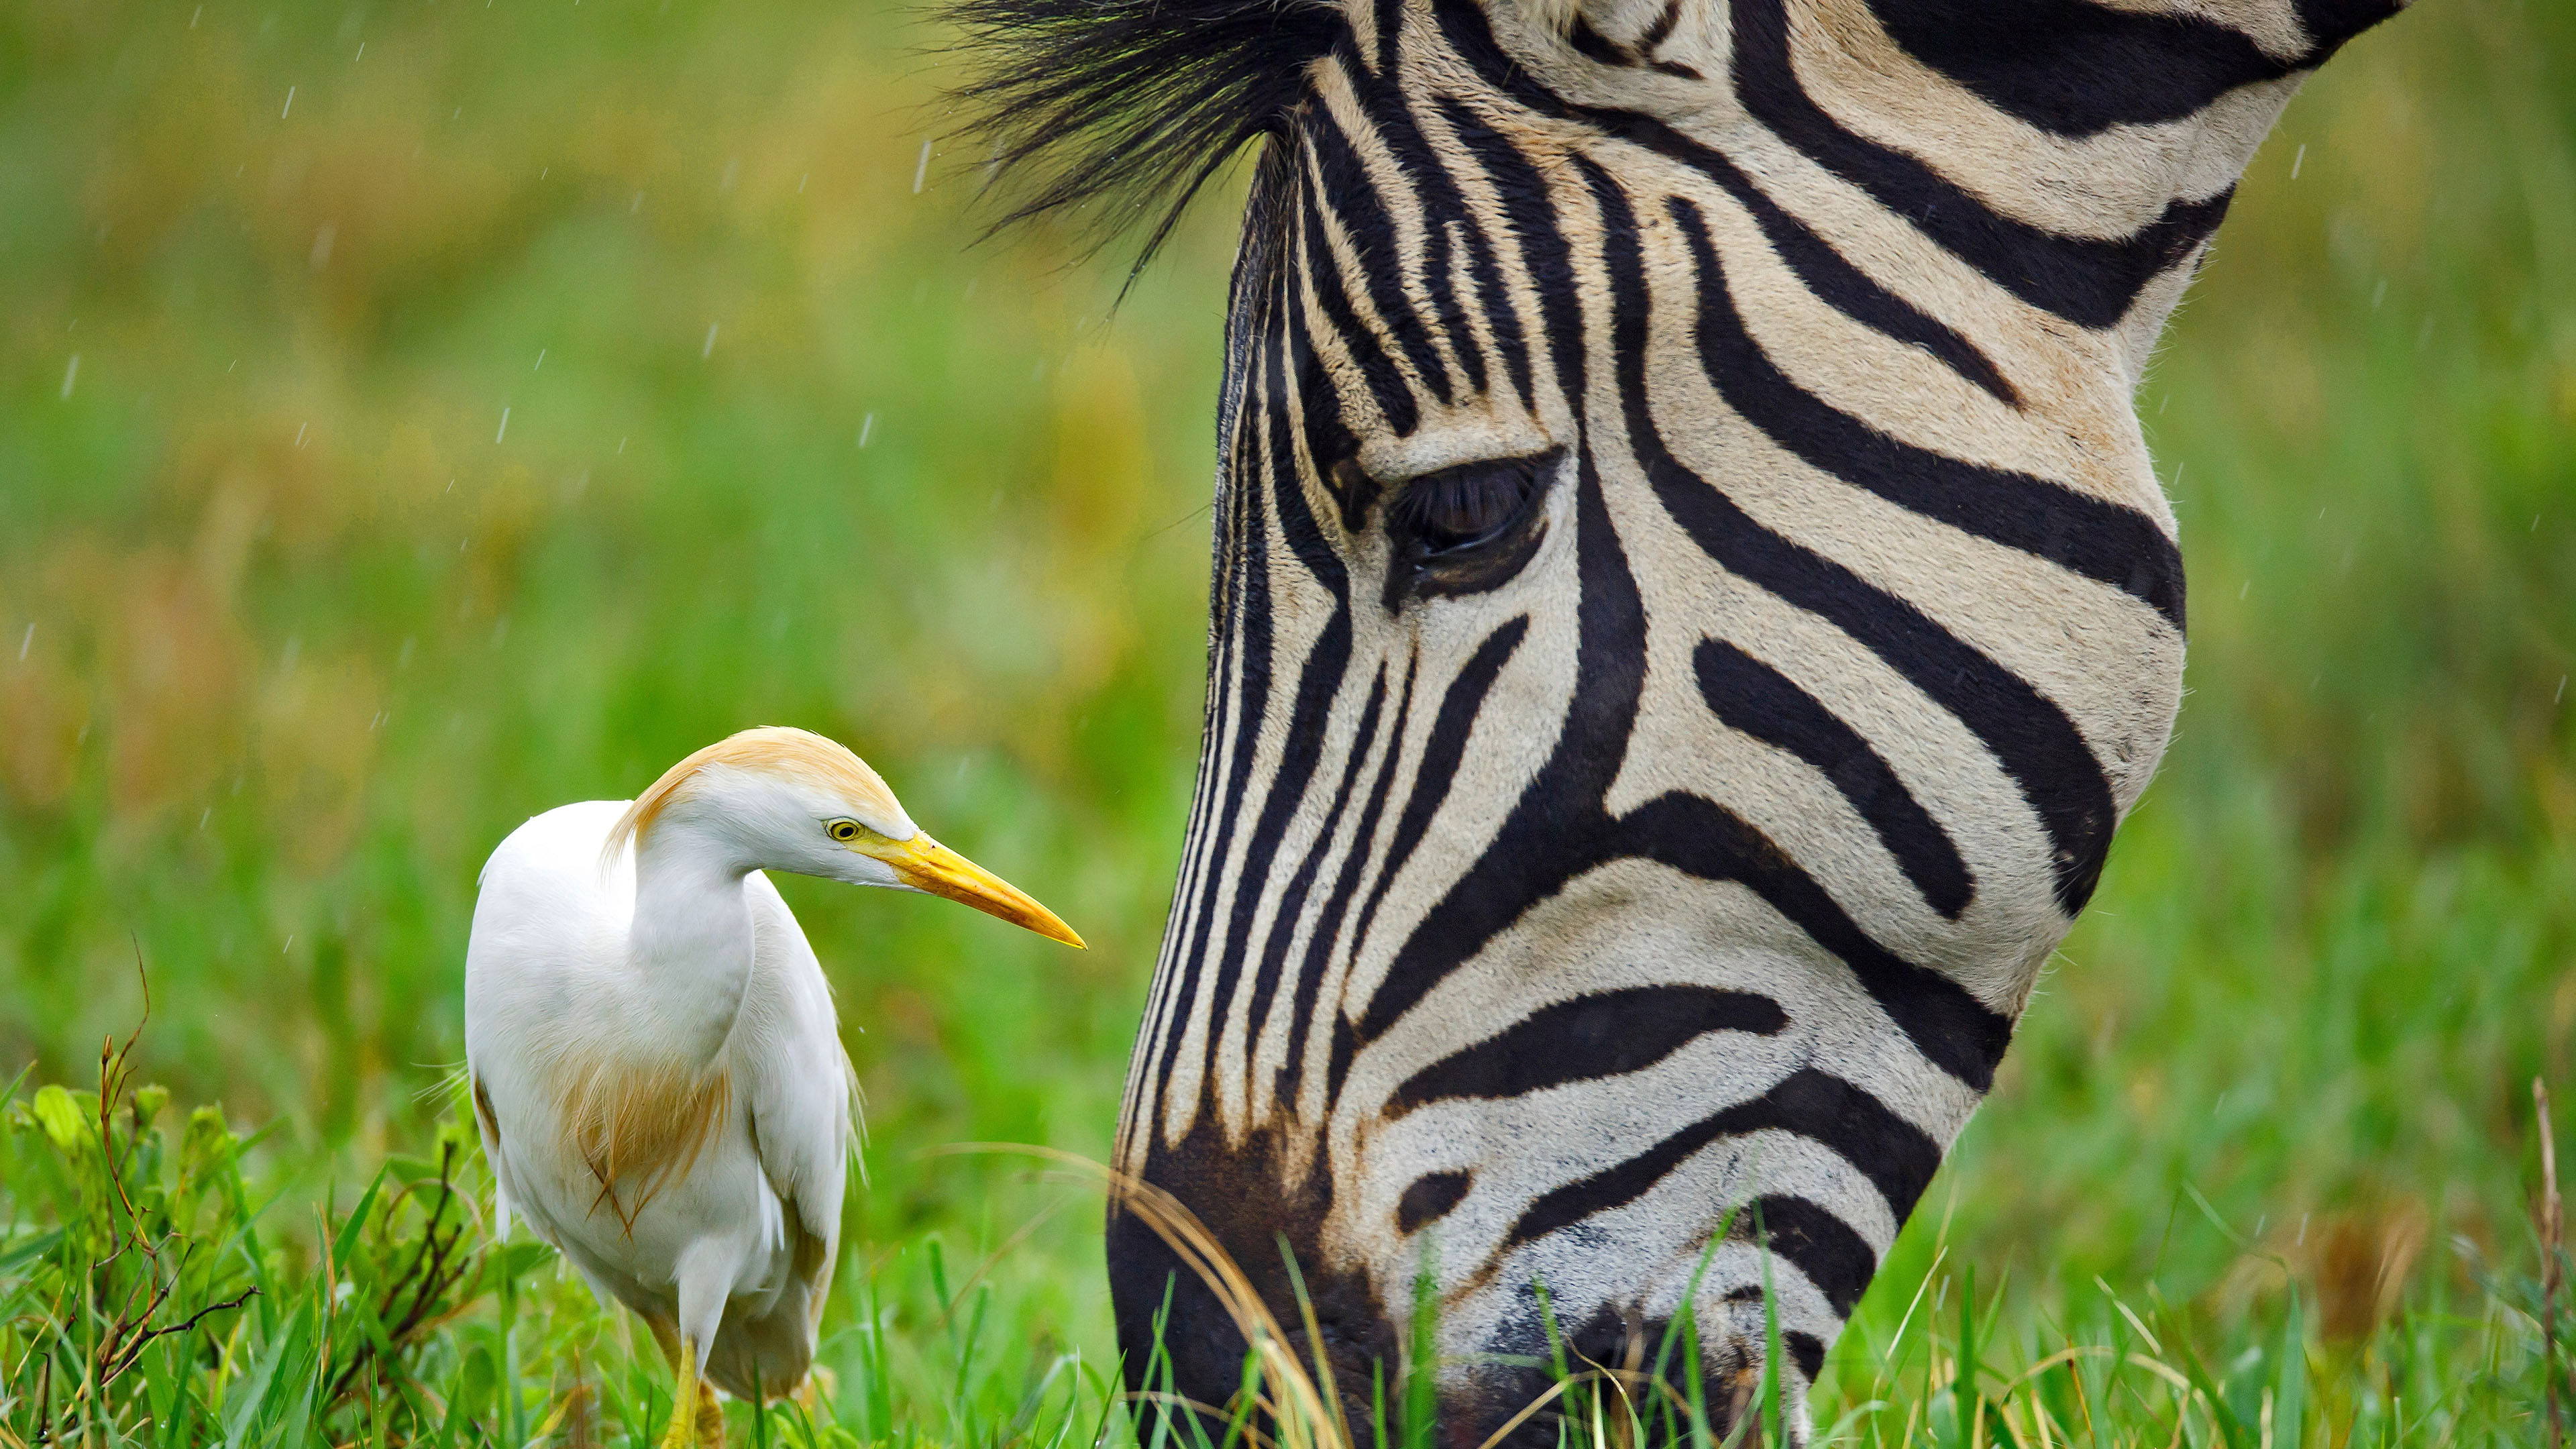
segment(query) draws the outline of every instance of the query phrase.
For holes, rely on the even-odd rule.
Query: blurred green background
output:
[[[889,5],[616,0],[10,1],[0,8],[0,1072],[79,1082],[140,1009],[136,951],[152,969],[151,1071],[246,1123],[278,1120],[270,1170],[315,1192],[424,1137],[459,1044],[460,959],[480,860],[519,819],[564,800],[627,797],[690,748],[751,723],[803,724],[855,744],[931,829],[1056,907],[1095,947],[1078,956],[947,905],[782,880],[834,977],[869,1105],[873,1186],[853,1202],[855,1250],[884,1253],[928,1230],[998,1242],[1004,1171],[917,1153],[962,1139],[1038,1142],[1104,1155],[1179,846],[1200,711],[1212,409],[1233,194],[1212,199],[1113,317],[1116,273],[1044,230],[975,247],[977,152],[946,148],[939,31]],[[2192,582],[2190,692],[2164,773],[2120,838],[2101,894],[2037,997],[2000,1084],[1907,1238],[2023,1284],[2037,1312],[2104,1273],[2225,1319],[2304,1281],[2332,1338],[2530,1255],[2531,1077],[2566,1083],[2576,1007],[2576,5],[2426,0],[2330,65],[2260,155],[2140,401],[2181,520]],[[1029,1303],[1023,1331],[1105,1341],[1093,1208],[1056,1216],[993,1271]]]

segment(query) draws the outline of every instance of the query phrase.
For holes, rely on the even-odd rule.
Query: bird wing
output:
[[[783,1207],[794,1259],[794,1276],[812,1294],[812,1309],[818,1312],[836,1251],[844,1190],[858,1123],[856,1079],[840,1040],[829,985],[807,940],[775,886],[757,872],[746,881],[754,928],[755,983],[735,1032],[752,1031],[755,1049],[732,1054],[747,1089],[755,1152]]]
[[[596,977],[615,961],[632,906],[632,869],[602,872],[599,844],[626,802],[583,802],[532,817],[502,842],[483,867],[467,953],[464,1015],[469,1085],[474,1115],[495,1179],[504,1223],[514,1210],[550,1243],[560,1239],[527,1174],[569,1176],[557,1133],[539,1130],[547,1098],[536,1078],[537,1064],[554,1056],[564,1024],[590,1020]]]

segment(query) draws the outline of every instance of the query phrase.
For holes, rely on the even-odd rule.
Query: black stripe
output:
[[[1736,1212],[1736,1227],[1727,1236],[1770,1244],[1771,1250],[1805,1275],[1839,1318],[1849,1318],[1878,1270],[1878,1259],[1867,1240],[1828,1209],[1800,1196],[1758,1196]],[[1512,1229],[1512,1246],[1540,1238],[1540,1232],[1525,1232],[1525,1227],[1569,1189],[1559,1189],[1537,1201]],[[1586,1211],[1555,1226],[1560,1228],[1593,1215]],[[1815,1373],[1802,1353],[1798,1363],[1813,1378]],[[1820,1345],[1815,1364],[1825,1360]]]
[[[1275,352],[1269,403],[1273,414],[1270,436],[1269,480],[1279,539],[1309,576],[1330,594],[1336,614],[1347,617],[1348,569],[1307,500],[1301,479],[1320,474],[1333,460],[1310,453],[1301,463],[1296,447],[1298,431],[1291,423],[1289,413],[1314,414],[1332,428],[1340,429],[1340,395],[1329,383],[1310,387],[1305,380],[1322,377],[1310,319],[1292,285],[1282,327],[1273,334],[1281,350]],[[1322,426],[1310,421],[1309,433]]]
[[[1284,727],[1278,769],[1264,784],[1263,806],[1244,848],[1241,874],[1209,997],[1215,1012],[1230,1012],[1233,992],[1244,966],[1262,894],[1272,879],[1273,862],[1321,764],[1331,707],[1344,682],[1351,655],[1351,629],[1345,566],[1326,541],[1306,502],[1290,419],[1291,406],[1286,379],[1291,335],[1302,339],[1302,320],[1292,308],[1288,326],[1273,333],[1265,401],[1270,444],[1266,470],[1278,535],[1305,570],[1332,595],[1332,611],[1304,656]],[[1293,929],[1294,921],[1284,900],[1271,925],[1275,934]],[[1220,1033],[1213,1021],[1207,1047],[1213,1057]]]
[[[1311,178],[1301,193],[1306,266],[1304,275],[1324,313],[1327,331],[1344,346],[1389,429],[1399,437],[1410,436],[1419,424],[1419,409],[1411,390],[1372,332],[1361,327],[1345,290],[1317,198],[1320,189]]]
[[[1973,464],[1900,441],[1824,403],[1785,375],[1747,331],[1703,217],[1691,203],[1675,196],[1667,206],[1689,243],[1699,281],[1696,341],[1705,374],[1727,403],[1775,442],[1811,465],[1912,511],[1981,538],[2038,556],[2136,597],[2156,610],[2179,632],[2184,628],[2183,566],[2177,545],[2147,515],[2030,475]]]
[[[1916,346],[2009,406],[2021,408],[2021,395],[1975,344],[1869,278],[1824,240],[1783,209],[1722,154],[1654,118],[1636,112],[1571,104],[1520,72],[1494,41],[1481,11],[1469,0],[1438,0],[1438,15],[1452,42],[1488,82],[1522,104],[1552,117],[1583,123],[1685,165],[1707,176],[1747,209],[1781,258],[1809,291],[1854,320],[1899,342]]]
[[[1537,408],[1530,344],[1517,307],[1510,294],[1494,240],[1487,233],[1476,209],[1469,206],[1458,182],[1424,140],[1409,97],[1390,86],[1381,92],[1377,109],[1392,146],[1403,155],[1419,154],[1412,172],[1421,180],[1426,215],[1459,229],[1467,254],[1479,309],[1519,399],[1534,413]],[[1469,332],[1462,318],[1453,330]]]
[[[1376,180],[1326,107],[1311,107],[1305,130],[1318,155],[1317,175],[1349,245],[1380,324],[1402,350],[1415,375],[1440,403],[1449,404],[1453,396],[1449,371],[1404,289],[1398,234],[1378,192]],[[1401,170],[1392,182],[1408,189],[1413,183]]]
[[[1775,1002],[1757,994],[1692,985],[1677,984],[1628,988],[1577,997],[1542,1007],[1498,1034],[1455,1053],[1414,1074],[1394,1092],[1385,1114],[1392,1120],[1437,1101],[1466,1098],[1508,1099],[1555,1087],[1643,1070],[1709,1032],[1728,1031],[1770,1035],[1785,1029],[1788,1019]]]
[[[1262,439],[1277,423],[1265,413],[1276,380],[1261,379],[1263,356],[1247,352],[1238,365],[1267,386],[1247,386],[1246,403],[1254,412],[1234,437],[1226,556],[1232,564],[1228,585],[1219,599],[1218,653],[1211,663],[1211,700],[1221,690],[1226,714],[1211,718],[1203,750],[1203,781],[1214,774],[1220,760],[1227,760],[1215,827],[1190,854],[1190,876],[1175,895],[1175,918],[1188,911],[1187,934],[1169,933],[1176,947],[1186,939],[1195,949],[1179,950],[1159,1058],[1151,1074],[1157,1094],[1172,1075],[1207,960],[1217,898],[1222,894],[1224,866],[1245,799],[1260,723],[1266,716],[1272,664],[1271,614],[1268,605],[1267,532],[1258,523]],[[1289,289],[1285,268],[1273,285],[1273,327]],[[1228,688],[1228,674],[1239,675],[1239,682]],[[1148,1123],[1149,1138],[1160,1129]]]
[[[1344,537],[1351,536],[1366,526],[1369,510],[1379,494],[1375,484],[1362,471],[1336,466],[1344,461],[1355,460],[1360,446],[1356,433],[1344,422],[1340,390],[1326,364],[1301,326],[1292,335],[1289,366],[1300,404],[1300,421],[1307,457],[1313,461],[1315,482],[1335,500]]]
[[[1927,1059],[1981,1092],[1986,1089],[2010,1035],[2011,1020],[1987,1007],[1950,978],[1896,956],[1855,924],[1830,895],[1760,831],[1704,797],[1678,792],[1650,801],[1620,822],[1623,851],[1652,858],[1705,879],[1741,881],[1848,966],[1860,983]],[[1647,403],[1645,370],[1648,300],[1637,221],[1623,192],[1600,167],[1579,156],[1575,160],[1603,213],[1603,257],[1612,293],[1613,355],[1630,448],[1673,513],[1671,476],[1681,470],[1665,451]],[[2107,837],[2108,797],[2099,772],[2077,737],[2073,743],[2103,796]],[[1958,652],[1984,660],[1927,622],[1925,629]],[[1738,514],[1744,528],[1784,550],[1792,548]],[[1698,491],[1734,508],[1715,488],[1703,484]],[[1989,670],[2018,686],[2020,680],[1988,663]],[[1910,608],[1890,598],[1886,604],[1911,614]],[[2032,693],[2038,707],[2054,710]]]
[[[2295,11],[2312,41],[2311,53],[2305,58],[2309,65],[2321,64],[2336,49],[2359,32],[2393,16],[2404,7],[2406,0],[2295,0]]]
[[[1851,1082],[1814,1068],[1804,1068],[1784,1079],[1761,1099],[1729,1110],[1726,1135],[1742,1135],[1761,1130],[1784,1130],[1809,1138],[1832,1150],[1868,1177],[1888,1206],[1893,1220],[1901,1226],[1941,1165],[1942,1149],[1929,1135],[1897,1115],[1875,1096]]]
[[[1953,635],[1901,598],[1877,588],[1849,570],[1766,529],[1739,508],[1719,487],[1682,466],[1665,450],[1645,402],[1643,336],[1620,352],[1631,445],[1666,509],[1715,561],[1798,607],[1823,617],[1866,646],[1979,736],[2018,785],[2051,838],[2057,902],[2069,916],[2080,910],[2096,884],[2117,816],[2103,771],[2071,719],[2026,681]],[[1633,308],[1642,315],[1644,282],[1633,239],[1612,244],[1614,290],[1638,296]],[[1676,197],[1672,213],[1687,230],[1697,214]]]
[[[1345,573],[1308,513],[1296,478],[1283,339],[1304,337],[1302,300],[1285,268],[1274,286],[1272,346],[1255,359],[1260,384],[1248,401],[1255,410],[1254,425],[1239,433],[1234,477],[1254,482],[1236,489],[1235,529],[1239,561],[1234,611],[1227,630],[1240,654],[1241,683],[1232,704],[1230,765],[1219,828],[1204,854],[1192,933],[1197,947],[1188,953],[1174,1001],[1175,1027],[1165,1039],[1156,1082],[1167,1082],[1185,1036],[1201,974],[1214,962],[1217,972],[1210,1009],[1223,1012],[1241,953],[1240,937],[1266,875],[1266,857],[1257,868],[1248,857],[1239,885],[1255,893],[1249,907],[1239,898],[1231,917],[1236,933],[1220,954],[1214,945],[1216,905],[1224,891],[1225,867],[1241,817],[1273,684],[1273,616],[1269,599],[1269,530],[1263,526],[1261,482],[1267,480],[1273,504],[1280,509],[1280,535],[1345,604]],[[1309,655],[1300,691],[1318,684],[1315,657]],[[1337,607],[1335,617],[1347,653],[1347,607]],[[1333,641],[1329,624],[1321,642]]]
[[[1425,143],[1392,63],[1377,76],[1345,63],[1344,74],[1408,185],[1411,203],[1418,208],[1427,239],[1422,268],[1429,306],[1451,344],[1470,393],[1483,393],[1489,385],[1483,348],[1461,311],[1453,279],[1453,227],[1460,232],[1472,276],[1498,347],[1518,346],[1518,326],[1483,236],[1441,159]],[[1525,356],[1510,361],[1522,393],[1527,394],[1527,360]],[[1396,37],[1391,29],[1380,38],[1382,56],[1395,55]]]
[[[1738,96],[1753,115],[1785,141],[1897,213],[1929,237],[2026,302],[2089,328],[2117,325],[2146,283],[2187,260],[2222,220],[2234,188],[2202,201],[2172,200],[2160,217],[2125,239],[2105,240],[2066,236],[1999,214],[1913,156],[1861,137],[1834,120],[1804,91],[1793,69],[1783,0],[1732,0],[1733,77]]]
[[[1605,858],[1638,855],[1706,881],[1739,881],[1826,951],[1839,958],[1870,997],[1928,1062],[1979,1092],[1986,1092],[2012,1032],[2012,1019],[1991,1009],[1950,977],[1907,960],[1878,943],[1774,841],[1731,812],[1697,795],[1672,792],[1645,803],[1620,820]]]
[[[1471,1173],[1453,1170],[1429,1174],[1410,1184],[1399,1200],[1396,1213],[1398,1233],[1409,1236],[1446,1214],[1465,1196],[1471,1185]]]
[[[1537,407],[1529,345],[1520,317],[1492,245],[1474,214],[1465,211],[1462,197],[1459,212],[1448,224],[1460,230],[1468,256],[1470,273],[1475,283],[1477,304],[1488,325],[1493,345],[1501,356],[1515,392],[1514,397],[1534,413]]]
[[[1420,919],[1391,959],[1357,1026],[1363,1040],[1377,1040],[1461,963],[1474,957],[1532,907],[1587,870],[1620,854],[1601,804],[1625,754],[1644,680],[1643,607],[1610,523],[1591,449],[1577,451],[1576,564],[1580,593],[1577,622],[1576,673],[1557,740],[1546,762],[1517,798],[1491,842]]]
[[[1686,1129],[1615,1165],[1539,1196],[1516,1220],[1499,1251],[1504,1252],[1637,1200],[1678,1167],[1694,1151],[1714,1140],[1714,1135],[1694,1141],[1696,1129]]]
[[[1944,917],[1956,920],[1972,898],[1973,880],[1953,841],[1863,737],[1784,675],[1719,639],[1708,639],[1695,652],[1695,669],[1703,697],[1724,724],[1793,754],[1824,774],[1871,826],[1927,904]]]
[[[1659,449],[1644,461],[1660,502],[1713,560],[1797,607],[1817,614],[1868,648],[1980,738],[2015,782],[2051,839],[2055,896],[2070,917],[2090,899],[2117,819],[2106,780],[2071,719],[2024,680],[1950,634],[1903,600],[1867,584],[1849,571],[1760,527],[1713,484],[1682,467]]]
[[[1326,1069],[1326,1109],[1316,1120],[1329,1122],[1338,1103],[1339,1096],[1358,1048],[1358,1037],[1353,1023],[1342,1010],[1336,1009],[1331,1013],[1333,1031]]]
[[[1376,42],[1376,64],[1380,73],[1392,79],[1397,76],[1400,59],[1400,37],[1406,0],[1372,0]]]
[[[1386,692],[1384,664],[1380,665],[1371,686],[1368,700],[1350,744],[1343,773],[1316,834],[1282,894],[1254,979],[1251,998],[1245,1017],[1248,1042],[1256,1041],[1264,1032],[1265,1020],[1299,924],[1305,919],[1305,904],[1324,860],[1333,847],[1341,816],[1351,801],[1357,776],[1373,742]],[[1314,929],[1321,935],[1328,929],[1319,918]]]
[[[1302,1082],[1307,1039],[1317,1013],[1321,986],[1330,964],[1333,948],[1350,922],[1350,908],[1371,855],[1406,737],[1419,662],[1407,670],[1394,719],[1379,757],[1368,799],[1356,824],[1334,886],[1316,921],[1298,977],[1290,1018],[1287,1050],[1282,1067],[1275,1080],[1274,1097],[1283,1102],[1294,1102]],[[1355,931],[1348,936],[1355,952],[1358,935]]]
[[[1649,57],[1669,38],[1677,25],[1681,9],[1681,0],[1666,0],[1657,17],[1640,37],[1635,47],[1638,52]]]
[[[1982,1092],[2010,1034],[2010,1023],[1944,976],[1903,960],[1878,945],[1773,843],[1729,813],[1697,795],[1665,795],[1613,821],[1601,807],[1622,760],[1643,688],[1645,612],[1609,517],[1589,445],[1577,454],[1578,673],[1557,745],[1484,852],[1422,919],[1393,958],[1358,1024],[1362,1039],[1376,1040],[1463,961],[1472,957],[1534,905],[1598,864],[1627,857],[1649,858],[1703,879],[1741,881],[1823,948],[1838,956],[1928,1061]],[[1633,214],[1604,173],[1580,156],[1573,158],[1605,210],[1602,229],[1613,288],[1614,353],[1633,438],[1656,453],[1661,446],[1643,409],[1644,287]],[[1563,246],[1551,220],[1523,237],[1532,248]],[[1559,359],[1560,368],[1581,368],[1580,354]]]
[[[1877,1259],[1863,1238],[1824,1206],[1794,1196],[1768,1195],[1754,1200],[1738,1223],[1749,1218],[1759,1239],[1766,1242],[1773,1252],[1790,1262],[1819,1289],[1838,1316],[1847,1319],[1873,1276]]]
[[[1506,1241],[1507,1249],[1637,1201],[1695,1156],[1720,1142],[1774,1129],[1806,1137],[1835,1152],[1871,1179],[1900,1227],[1939,1166],[1941,1147],[1857,1086],[1810,1067],[1792,1074],[1762,1097],[1723,1109],[1665,1138],[1633,1157],[1540,1196],[1516,1221]],[[1865,1285],[1876,1258],[1854,1232],[1850,1241],[1861,1245],[1860,1287]],[[1850,1232],[1837,1218],[1834,1226]]]
[[[1899,342],[1918,347],[2010,408],[2023,408],[2021,393],[1974,343],[1868,277],[1816,233],[1791,218],[1783,208],[1720,159],[1724,174],[1704,162],[1699,168],[1720,180],[1738,203],[1744,205],[1776,253],[1811,292],[1853,320]]]
[[[1575,273],[1570,250],[1557,223],[1555,204],[1545,177],[1511,141],[1458,101],[1444,97],[1439,103],[1442,116],[1481,170],[1501,203],[1508,231],[1521,252],[1521,271],[1541,305],[1545,354],[1555,370],[1559,391],[1569,409],[1579,411],[1584,404],[1585,358],[1579,300],[1581,279]],[[1456,4],[1473,5],[1473,0],[1440,0],[1443,17]]]
[[[1454,273],[1462,246],[1452,233],[1472,223],[1426,210],[1423,218],[1426,229],[1425,285],[1444,325],[1444,329],[1471,395],[1484,395],[1490,386],[1483,347],[1471,323],[1458,304]],[[1471,273],[1476,263],[1470,256]]]
[[[1637,59],[1603,36],[1578,9],[1568,38],[1577,51],[1597,63],[1614,67],[1629,68],[1638,65]]]
[[[2239,86],[2282,79],[2305,60],[2282,61],[2268,54],[2242,31],[2183,11],[2143,12],[2113,9],[2089,0],[1871,0],[1871,10],[1901,48],[1993,106],[2035,127],[2072,138],[2095,135],[2114,126],[2153,124],[2188,118]]]
[[[1812,1334],[1794,1330],[1784,1330],[1781,1335],[1782,1343],[1809,1383],[1813,1384],[1820,1375],[1826,1356],[1826,1348],[1823,1342]]]
[[[1525,637],[1529,622],[1525,616],[1509,620],[1485,639],[1444,692],[1382,867],[1351,938],[1354,957],[1364,947],[1380,903],[1420,842],[1446,796],[1488,692]]]

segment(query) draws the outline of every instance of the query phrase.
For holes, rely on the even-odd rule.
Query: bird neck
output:
[[[665,821],[637,842],[635,904],[628,948],[637,986],[646,998],[639,1027],[653,1033],[673,1053],[694,1066],[710,1063],[723,1048],[748,987],[753,965],[753,924],[744,880],[756,866],[681,821]]]

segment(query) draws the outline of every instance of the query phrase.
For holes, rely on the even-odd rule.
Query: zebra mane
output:
[[[1130,270],[1130,282],[1160,249],[1196,194],[1247,143],[1269,132],[1302,95],[1304,67],[1330,50],[1342,26],[1341,10],[1327,0],[949,0],[940,13],[965,33],[956,49],[973,59],[974,71],[951,95],[978,113],[967,134],[989,139],[994,151],[984,190],[1005,208],[988,235],[1051,213],[1072,215],[1091,255],[1145,220],[1150,228]]]

